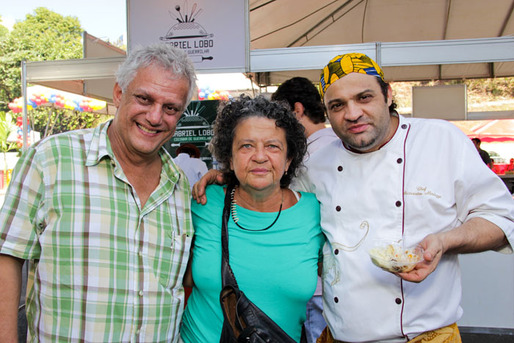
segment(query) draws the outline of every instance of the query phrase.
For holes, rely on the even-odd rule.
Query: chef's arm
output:
[[[223,174],[219,170],[212,169],[202,176],[200,180],[195,183],[192,190],[192,195],[193,199],[197,201],[197,203],[204,205],[206,204],[207,200],[205,193],[205,190],[208,185],[216,183],[221,185],[224,184]]]
[[[489,250],[497,250],[508,244],[507,238],[502,230],[496,225],[485,219],[476,217],[469,220],[460,226],[448,231],[428,235],[419,243],[424,250],[424,261],[418,264],[415,269],[407,273],[397,274],[405,280],[415,282],[421,282],[435,270],[443,254],[450,253],[474,253]]]
[[[477,217],[469,220],[460,226],[450,231],[438,233],[440,239],[443,245],[442,253],[475,253],[490,250],[497,250],[508,244],[507,238],[502,230],[498,226],[487,220],[482,218]]]

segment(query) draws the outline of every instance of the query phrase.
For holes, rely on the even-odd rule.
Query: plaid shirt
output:
[[[159,185],[142,208],[139,199],[127,179],[113,154],[107,134],[108,122],[95,129],[74,131],[50,137],[29,149],[21,158],[16,167],[0,215],[0,253],[30,260],[27,299],[27,315],[29,326],[28,341],[147,342],[176,342],[184,305],[183,275],[186,268],[193,231],[191,222],[189,185],[185,176],[176,166],[169,155],[162,148],[160,154],[163,164]]]

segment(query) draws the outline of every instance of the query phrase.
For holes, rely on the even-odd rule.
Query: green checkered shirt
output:
[[[190,189],[186,178],[163,148],[160,153],[163,165],[159,184],[142,209],[138,198],[114,156],[107,135],[108,121],[95,129],[74,131],[50,137],[27,150],[16,165],[0,216],[0,253],[30,260],[27,299],[28,341],[145,342],[176,342],[184,305],[183,275],[186,267],[193,232],[190,210]]]

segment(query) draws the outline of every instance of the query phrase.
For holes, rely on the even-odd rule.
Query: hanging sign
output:
[[[163,42],[185,50],[194,63],[197,70],[204,70],[224,72],[244,72],[248,70],[248,62],[249,48],[247,36],[248,27],[247,12],[248,0],[225,0],[221,1],[205,0],[127,0],[128,26],[128,46],[129,50],[137,47],[159,42]]]

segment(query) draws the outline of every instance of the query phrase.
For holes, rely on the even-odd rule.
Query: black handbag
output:
[[[228,240],[228,221],[230,213],[231,199],[231,187],[227,187],[225,198],[222,220],[222,264],[221,268],[222,280],[222,289],[220,293],[220,302],[223,313],[224,319],[221,335],[220,343],[232,343],[241,342],[258,343],[263,342],[286,343],[295,343],[295,341],[270,318],[246,297],[244,293],[239,289],[234,275],[229,263]]]

